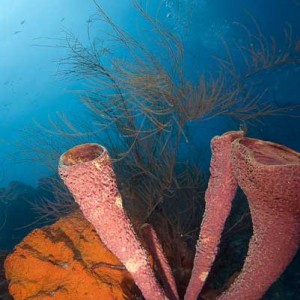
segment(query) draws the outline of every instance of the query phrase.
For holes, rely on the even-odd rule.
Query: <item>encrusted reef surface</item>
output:
[[[99,294],[104,299],[135,299],[139,297],[139,292],[130,275],[119,261],[103,244],[96,233],[92,225],[85,220],[79,211],[59,220],[53,225],[32,231],[15,249],[13,253],[8,256],[5,262],[5,271],[9,284],[9,291],[15,300],[40,299],[72,300],[77,299],[99,299]]]

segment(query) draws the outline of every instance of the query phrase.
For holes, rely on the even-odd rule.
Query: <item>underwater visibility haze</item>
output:
[[[104,299],[229,299],[233,300],[272,299],[299,299],[300,279],[300,1],[296,0],[189,0],[112,0],[16,1],[2,0],[0,4],[0,98],[0,299]]]

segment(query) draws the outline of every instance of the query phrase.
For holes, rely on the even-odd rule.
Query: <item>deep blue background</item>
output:
[[[65,55],[65,49],[53,46],[60,44],[56,39],[64,38],[63,29],[67,28],[83,41],[87,38],[86,30],[88,20],[96,11],[92,1],[51,1],[10,1],[6,0],[1,3],[0,20],[0,36],[1,40],[0,49],[0,113],[1,170],[2,187],[15,179],[35,186],[38,179],[49,173],[41,162],[21,163],[26,158],[22,152],[21,130],[28,127],[35,127],[34,120],[52,130],[47,118],[56,119],[56,111],[63,112],[68,117],[85,114],[85,110],[79,102],[79,95],[70,91],[82,88],[82,82],[63,79],[57,75],[57,61]],[[161,2],[160,20],[175,33],[181,36],[185,46],[186,62],[186,72],[189,78],[196,78],[204,72],[213,71],[216,66],[212,55],[224,55],[223,39],[229,44],[236,40],[242,43],[246,39],[236,25],[237,22],[246,25],[250,31],[255,29],[248,13],[254,17],[266,36],[275,36],[279,45],[283,40],[283,30],[286,23],[292,24],[294,38],[299,40],[300,32],[300,5],[296,0],[235,1],[228,0],[224,1],[184,1],[174,0]],[[300,83],[299,68],[290,66],[262,75],[262,88],[268,86],[270,89],[265,98],[283,106],[299,102],[299,87]],[[282,143],[299,150],[299,120],[284,118],[269,118],[264,125],[258,126],[251,130],[252,135]],[[138,17],[129,0],[123,1],[99,1],[105,11],[119,26],[144,39],[147,35],[140,34],[144,26],[143,21]],[[216,119],[209,123],[200,125],[206,128],[201,133],[201,141],[207,144],[212,136],[228,129]],[[156,13],[159,1],[151,1],[150,12]],[[208,129],[217,127],[217,131]]]

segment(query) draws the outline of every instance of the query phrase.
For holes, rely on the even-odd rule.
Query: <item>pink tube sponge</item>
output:
[[[155,231],[151,225],[146,222],[141,228],[143,238],[147,245],[148,249],[154,260],[157,265],[158,272],[159,272],[164,289],[167,296],[169,300],[179,300],[179,296],[177,291],[175,279],[174,279],[171,268],[164,254],[162,246]]]
[[[231,209],[231,203],[235,196],[237,187],[237,182],[234,176],[231,163],[231,144],[234,140],[243,136],[243,131],[232,131],[216,137],[211,140],[212,157],[210,167],[211,176],[208,183],[208,187],[205,194],[205,210],[198,239],[192,274],[185,296],[184,300],[196,300],[203,287],[212,265],[218,250],[218,246],[220,241],[223,228]]]
[[[112,162],[106,149],[96,144],[84,144],[73,148],[65,153],[60,157],[59,168],[59,174],[79,205],[86,219],[93,224],[98,234],[107,247],[117,256],[131,274],[135,282],[146,299],[155,300],[166,299],[163,290],[157,281],[151,268],[145,251],[142,247],[123,208],[122,199],[117,187],[115,175],[112,166]]]
[[[250,242],[247,256],[241,273],[227,291],[218,299],[227,300],[243,299],[247,300],[260,299],[270,286],[281,274],[296,254],[300,241],[300,154],[286,147],[274,143],[248,138],[236,139],[232,144],[232,163],[238,183],[246,195],[249,203],[253,226],[253,235]]]

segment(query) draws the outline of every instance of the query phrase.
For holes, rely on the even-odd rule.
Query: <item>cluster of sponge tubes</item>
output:
[[[199,235],[191,278],[184,299],[195,300],[200,293],[217,253],[222,231],[238,186],[242,188],[248,200],[253,226],[253,233],[242,271],[228,290],[218,297],[223,300],[259,299],[280,275],[291,261],[299,248],[300,238],[300,154],[282,145],[244,137],[244,133],[240,131],[232,131],[216,137],[211,141],[212,155],[210,170],[211,174],[205,196],[206,207]],[[59,164],[59,173],[80,207],[87,220],[92,223],[101,239],[106,245],[120,260],[131,274],[146,300],[179,299],[175,281],[157,236],[151,225],[146,225],[143,229],[144,236],[153,257],[157,263],[159,270],[163,275],[163,287],[159,284],[150,265],[146,251],[142,246],[123,208],[121,195],[118,190],[111,160],[105,148],[96,144],[84,144],[73,148],[62,155]]]

